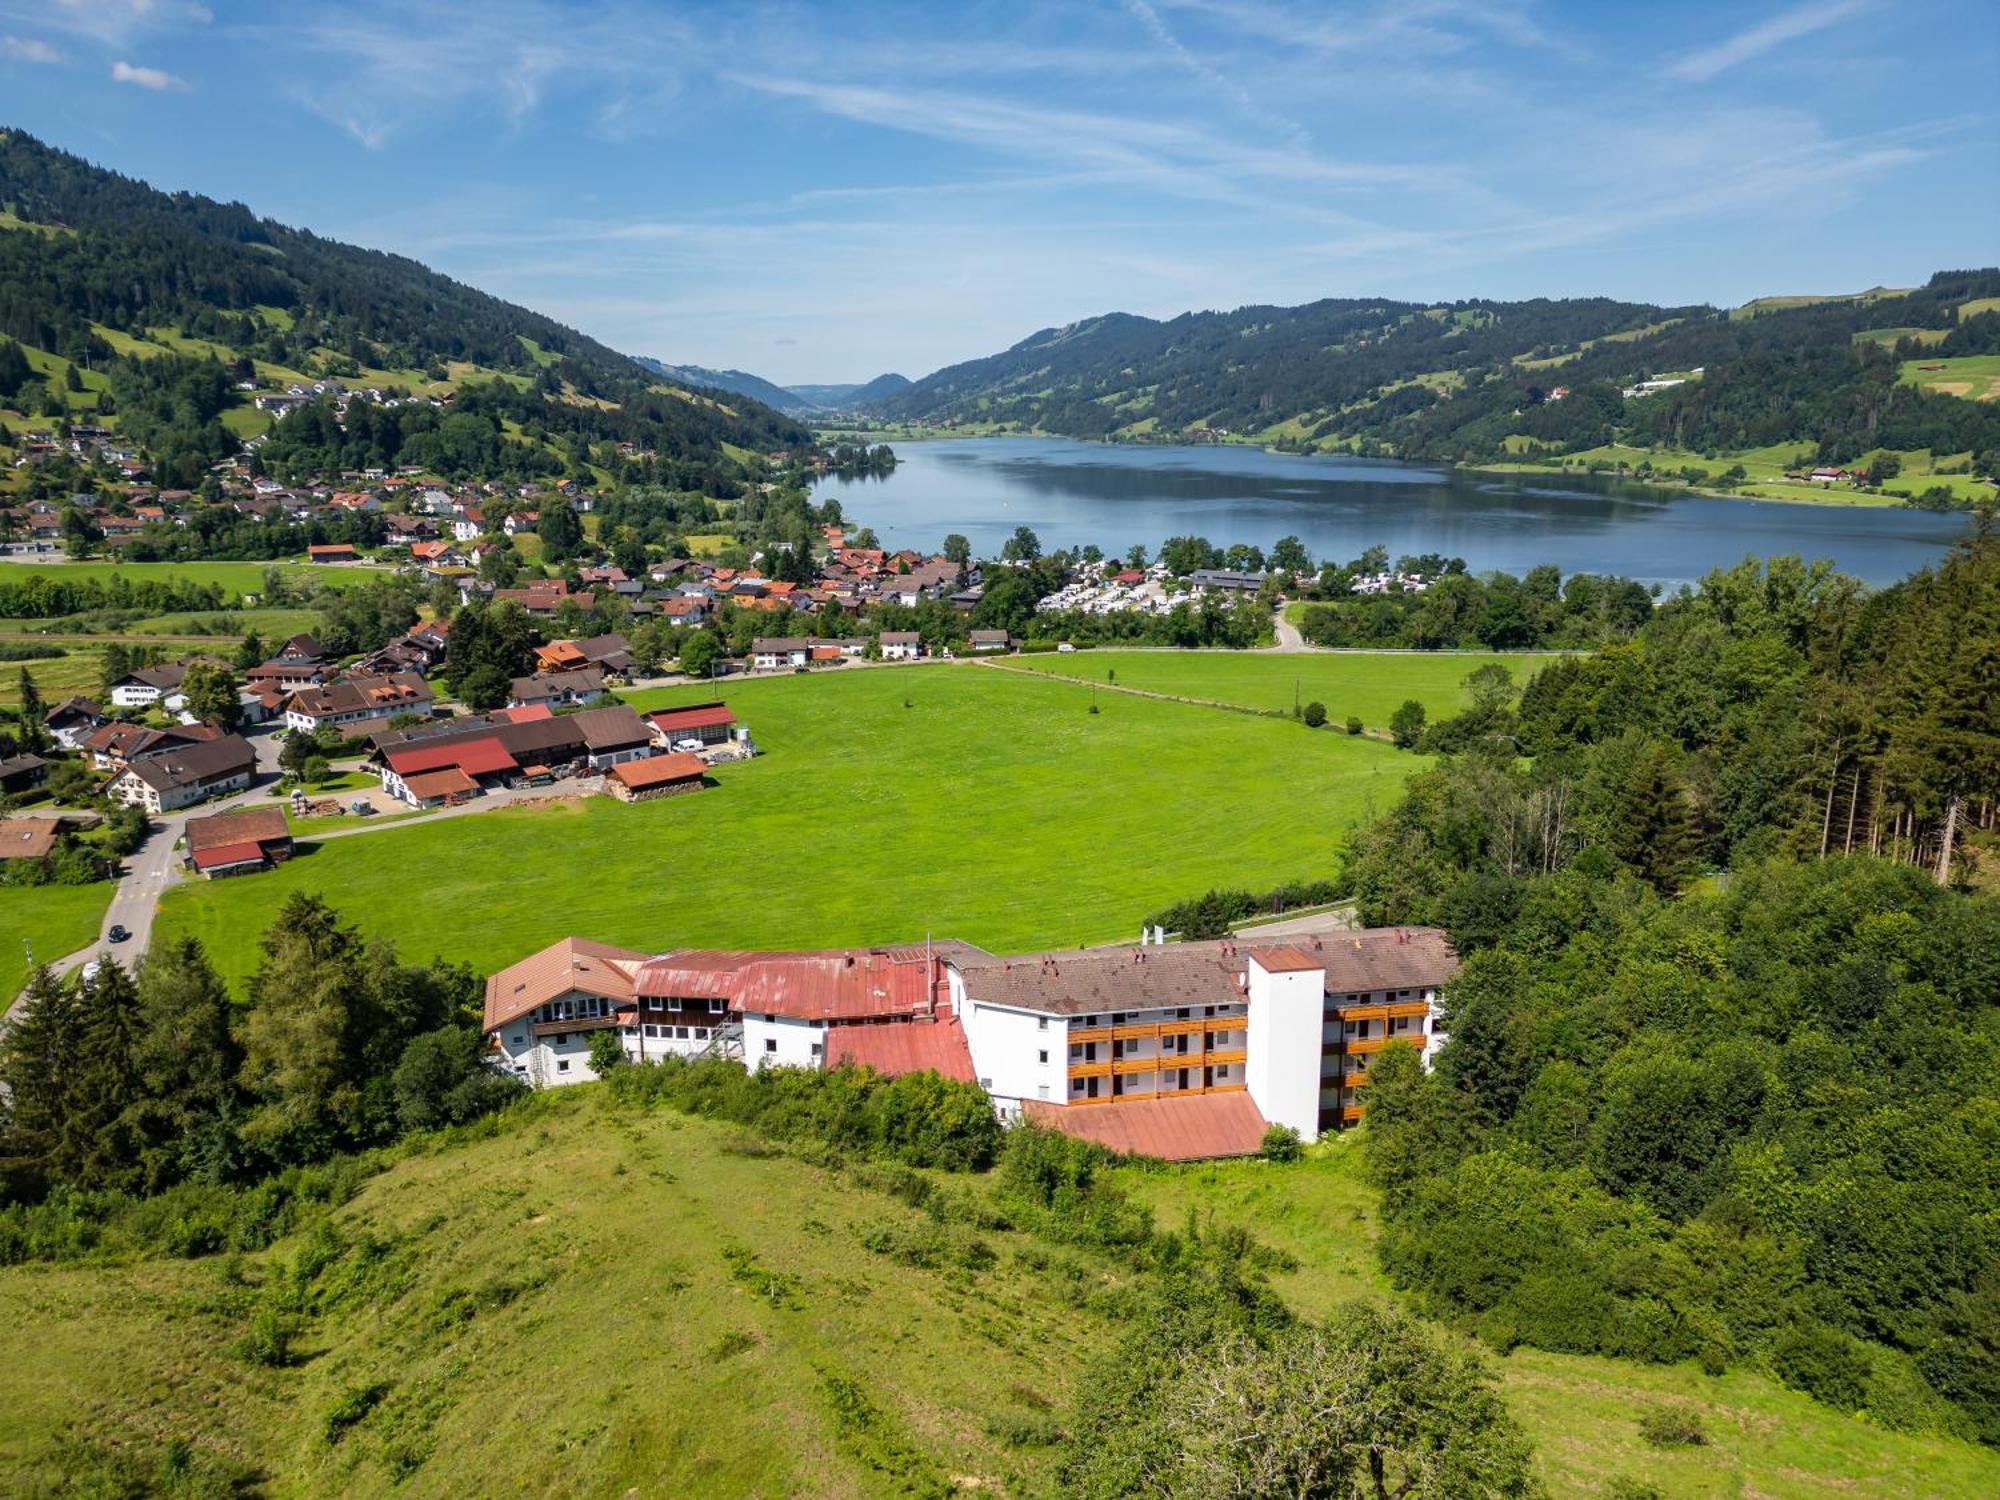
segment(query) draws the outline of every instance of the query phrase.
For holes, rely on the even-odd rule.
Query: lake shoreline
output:
[[[1940,512],[1905,504],[1896,496],[1816,494],[1774,495],[1692,485],[1681,481],[1612,470],[1582,471],[1526,462],[1494,459],[1471,462],[1387,457],[1367,461],[1469,473],[1546,476],[1552,478],[1601,477],[1658,490],[1667,495],[1691,495],[1714,499],[1763,502],[1833,510],[1907,510],[1930,514],[1972,514],[1970,507],[1955,507]],[[1123,449],[1203,448],[1252,451],[1293,458],[1364,458],[1360,455],[1315,450],[1303,453],[1245,439],[1203,443],[1178,440],[1088,438],[1041,430],[978,432],[912,427],[903,436],[864,434],[837,428],[822,429],[816,436],[866,437],[882,443],[909,442],[974,441],[1021,438],[1057,439]]]

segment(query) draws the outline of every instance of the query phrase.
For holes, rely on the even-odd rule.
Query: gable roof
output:
[[[190,853],[196,854],[213,847],[237,844],[260,845],[265,842],[289,840],[291,834],[285,815],[280,808],[257,808],[190,818],[184,828]]]
[[[629,705],[618,703],[610,706],[588,709],[569,716],[587,747],[594,751],[628,747],[650,742],[651,732],[647,725]]]
[[[159,792],[217,780],[254,769],[255,757],[253,748],[240,735],[228,734],[215,739],[188,745],[132,761],[119,777],[133,776]]]
[[[935,1020],[913,1019],[829,1028],[826,1041],[826,1061],[829,1068],[845,1065],[866,1066],[887,1077],[928,1070],[968,1084],[977,1081],[964,1030],[955,1016],[942,1012]]]
[[[0,819],[0,859],[40,859],[52,852],[60,827],[60,820],[51,818]]]
[[[641,790],[650,787],[699,778],[705,774],[707,767],[697,754],[679,752],[624,762],[612,767],[608,773],[609,777],[632,790]]]
[[[618,1001],[630,1001],[634,995],[634,972],[647,960],[644,954],[571,936],[488,976],[482,1023],[488,1032],[561,996],[574,991]]]
[[[655,711],[646,717],[663,734],[672,735],[678,731],[734,724],[735,716],[725,703],[719,701],[711,703],[692,705],[683,708]]]
[[[1115,1152],[1182,1161],[1253,1155],[1259,1150],[1267,1124],[1248,1092],[1236,1091],[1157,1099],[1135,1099],[1085,1105],[1062,1105],[1036,1100],[1023,1101],[1023,1109],[1032,1123],[1057,1129]]]

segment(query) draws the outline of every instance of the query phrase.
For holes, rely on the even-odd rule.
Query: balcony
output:
[[[532,1023],[531,1034],[537,1037],[602,1029],[622,1025],[620,1017],[614,1013],[592,1017],[581,1017],[564,1020]]]
[[[1111,1065],[1112,1070],[1121,1075],[1131,1075],[1158,1071],[1162,1064],[1162,1059],[1155,1057],[1144,1057],[1136,1058],[1128,1057],[1114,1061]]]
[[[1332,1045],[1336,1050],[1347,1055],[1355,1055],[1379,1052],[1391,1038],[1376,1036],[1378,1037],[1344,1037]]]
[[[1400,1000],[1391,1002],[1379,1002],[1362,1005],[1348,1005],[1335,1008],[1328,1014],[1343,1021],[1350,1020],[1408,1017],[1423,1017],[1429,1013],[1429,1004],[1421,1000]]]
[[[1112,1029],[1112,1036],[1119,1040],[1144,1039],[1156,1037],[1161,1032],[1161,1024],[1153,1023],[1120,1025]]]
[[[1071,1062],[1068,1068],[1068,1076],[1072,1078],[1103,1077],[1109,1076],[1112,1071],[1112,1063],[1108,1060]]]
[[[1209,1051],[1200,1061],[1210,1065],[1237,1064],[1246,1061],[1246,1051],[1242,1048]]]
[[[1072,1024],[1067,1031],[1068,1040],[1072,1042],[1108,1042],[1113,1039],[1113,1028],[1107,1025],[1087,1026]]]

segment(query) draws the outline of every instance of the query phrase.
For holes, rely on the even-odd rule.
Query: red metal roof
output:
[[[1024,1101],[1023,1107],[1031,1121],[1096,1143],[1112,1151],[1178,1161],[1252,1155],[1259,1150],[1267,1123],[1246,1091],[1233,1091],[1170,1098],[1062,1105],[1040,1101]]]
[[[956,1018],[946,1014],[934,1021],[906,1020],[830,1027],[827,1033],[827,1065],[865,1065],[886,1076],[929,1070],[966,1083],[976,1082],[966,1037]]]
[[[487,716],[491,721],[513,724],[518,724],[549,719],[553,717],[553,711],[547,703],[541,703],[493,710]]]
[[[496,737],[440,745],[419,745],[388,750],[386,758],[392,770],[403,776],[455,766],[471,775],[492,774],[518,769],[518,764]]]
[[[1292,946],[1281,946],[1266,949],[1254,950],[1249,955],[1251,960],[1270,973],[1311,971],[1326,968],[1325,956],[1314,956]]]
[[[935,994],[938,1008],[945,1008],[946,985],[940,960],[865,950],[785,953],[691,950],[651,960],[638,972],[637,995],[724,998],[733,1010],[806,1019],[846,1020],[913,1015],[929,1011]],[[926,983],[927,965],[933,977]]]
[[[194,851],[191,857],[196,869],[205,870],[247,863],[262,863],[266,857],[262,845],[255,841],[211,847]]]
[[[669,734],[683,730],[731,724],[736,720],[733,713],[724,703],[713,703],[678,709],[658,711],[648,715],[649,721],[662,731]]]
[[[460,768],[453,766],[434,771],[412,775],[406,778],[405,785],[411,795],[420,800],[453,795],[477,790],[477,783]]]

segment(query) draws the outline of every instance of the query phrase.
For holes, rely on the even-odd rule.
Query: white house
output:
[[[878,639],[881,657],[885,661],[917,660],[922,656],[921,636],[916,631],[890,631],[881,633]]]
[[[186,667],[177,663],[159,666],[140,668],[128,673],[111,686],[109,697],[115,708],[140,708],[151,707],[179,688],[186,674]]]

